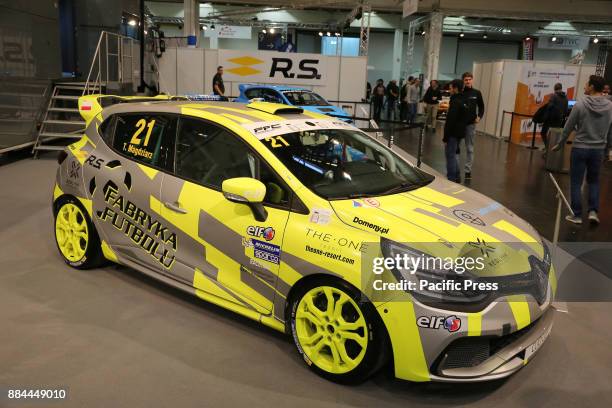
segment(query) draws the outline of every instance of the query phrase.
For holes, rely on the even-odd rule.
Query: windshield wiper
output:
[[[399,185],[382,192],[379,192],[378,195],[387,195],[397,193],[414,190],[422,186],[421,184],[417,184],[409,182],[404,182]]]

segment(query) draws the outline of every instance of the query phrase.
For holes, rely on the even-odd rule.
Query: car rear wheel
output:
[[[55,238],[58,249],[65,262],[71,266],[78,269],[86,269],[98,266],[103,262],[103,255],[101,249],[99,237],[93,225],[81,203],[73,198],[69,197],[62,199],[56,207],[55,216]]]
[[[294,341],[300,354],[313,371],[330,380],[341,383],[360,383],[376,372],[386,360],[386,332],[382,321],[371,303],[362,301],[360,292],[340,281],[314,283],[303,288],[293,297],[291,319],[291,329]]]

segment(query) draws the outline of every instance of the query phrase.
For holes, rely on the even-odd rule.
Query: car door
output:
[[[99,143],[85,161],[84,178],[92,200],[93,218],[104,244],[109,246],[124,261],[133,262],[152,270],[162,271],[172,263],[173,237],[160,218],[159,196],[161,187],[162,173],[172,161],[177,117],[169,114],[129,113],[131,114],[118,114],[106,120],[100,127],[105,143]]]
[[[271,170],[243,140],[222,126],[196,118],[180,117],[177,135],[174,172],[163,177],[161,198],[163,217],[179,230],[176,263],[172,270],[173,277],[187,284],[193,285],[197,293],[215,296],[242,306],[249,307],[262,313],[271,311],[275,296],[276,281],[281,257],[281,245],[289,213],[289,190]],[[223,180],[237,177],[249,177],[261,180],[268,187],[264,204],[268,214],[266,220],[261,222],[256,220],[249,206],[227,200],[221,190]]]

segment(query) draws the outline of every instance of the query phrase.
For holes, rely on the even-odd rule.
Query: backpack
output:
[[[548,103],[543,105],[539,108],[538,109],[533,116],[532,121],[533,123],[540,124],[545,122],[548,116]]]

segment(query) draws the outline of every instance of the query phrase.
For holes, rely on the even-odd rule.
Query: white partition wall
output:
[[[582,98],[584,84],[588,81],[589,76],[595,73],[595,65],[577,65],[546,61],[501,60],[489,62],[475,62],[473,67],[474,79],[474,86],[482,92],[485,103],[485,116],[482,121],[477,127],[477,131],[496,137],[507,137],[510,133],[510,114],[504,115],[504,111],[510,112],[514,111],[518,84],[525,67],[556,70],[562,70],[570,67],[577,68],[576,99]]]
[[[344,57],[315,54],[285,53],[262,51],[248,51],[193,48],[174,48],[168,48],[159,61],[160,91],[169,94],[212,94],[212,79],[219,65],[224,66],[224,80],[227,96],[239,96],[238,85],[242,83],[261,83],[291,85],[314,90],[329,100],[360,101],[364,97],[367,73],[367,57]]]

